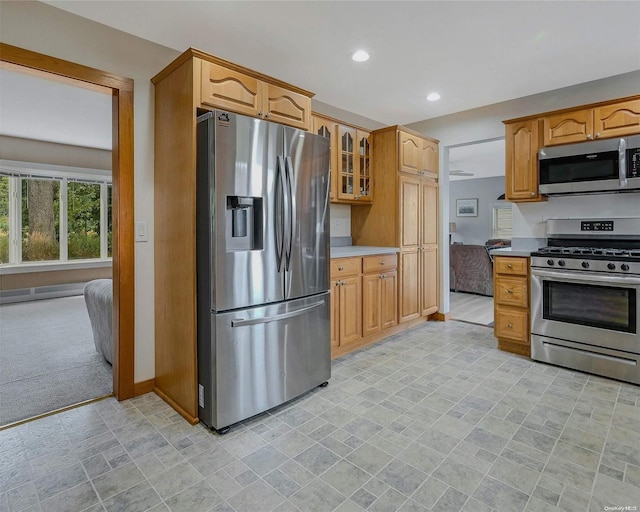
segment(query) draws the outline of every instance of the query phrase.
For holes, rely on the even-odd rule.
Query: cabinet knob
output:
[[[600,136],[600,134],[598,131],[595,136],[597,138],[601,137]]]
[[[530,197],[534,197],[536,196],[536,192],[532,192],[534,191],[530,192]]]
[[[385,261],[383,260],[379,262],[381,264],[379,265],[384,265],[385,263]]]
[[[512,269],[513,268],[512,264],[507,264],[507,268]]]
[[[343,271],[344,269],[344,267],[343,266],[339,266],[338,269],[339,271]]]
[[[508,289],[507,292],[509,294],[513,294],[513,290],[512,289]]]
[[[587,134],[586,138],[589,140],[591,140],[593,138],[591,134]]]
[[[513,328],[513,327],[512,323],[508,323],[507,326],[509,328]]]
[[[265,118],[269,118],[270,117],[270,113],[269,112],[265,114]]]
[[[258,116],[261,117],[263,116],[263,113],[261,109],[258,113]]]

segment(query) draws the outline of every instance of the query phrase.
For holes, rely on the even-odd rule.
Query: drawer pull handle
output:
[[[513,325],[512,323],[508,323],[507,326],[507,327],[511,329],[512,327],[513,329]]]
[[[343,271],[344,269],[344,267],[343,266],[339,266],[338,269],[339,271]]]
[[[511,264],[507,264],[507,268],[512,269],[513,267],[513,265]]]
[[[509,294],[513,294],[513,290],[512,289],[508,289],[507,292]]]
[[[385,265],[385,261],[384,260],[379,262],[381,266],[382,265]]]

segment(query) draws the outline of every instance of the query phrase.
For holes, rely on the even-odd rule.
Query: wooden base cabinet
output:
[[[530,345],[529,272],[529,258],[524,257],[496,256],[494,260],[494,334],[498,341],[498,349],[530,356]]]
[[[331,328],[332,336],[332,348],[340,348],[362,339],[362,279],[361,275],[362,263],[362,258],[341,258],[331,260],[331,276],[332,324]]]
[[[398,278],[396,253],[361,257],[337,258],[331,260],[331,311],[332,355],[336,357],[380,339],[382,331],[397,325],[397,308]]]
[[[397,325],[397,297],[398,285],[397,258],[395,254],[389,255],[374,256],[363,258],[363,315],[363,335],[366,336],[377,333],[384,329]]]

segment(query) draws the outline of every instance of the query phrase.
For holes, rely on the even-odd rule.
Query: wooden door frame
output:
[[[118,400],[123,400],[134,396],[134,214],[133,103],[133,80],[121,76],[9,45],[0,42],[0,63],[22,67],[26,71],[50,78],[54,77],[72,85],[81,86],[112,93],[112,207],[113,223],[112,248],[113,308],[113,393]]]

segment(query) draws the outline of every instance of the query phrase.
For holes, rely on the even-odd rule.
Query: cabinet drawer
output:
[[[527,277],[515,277],[497,276],[495,282],[494,299],[497,304],[526,308],[528,305],[528,281]]]
[[[348,258],[332,259],[330,273],[332,279],[342,276],[361,274],[362,258]]]
[[[362,258],[363,262],[363,273],[367,273],[376,272],[393,268],[397,267],[397,254],[383,254],[381,255],[368,256]]]
[[[503,338],[521,342],[528,343],[529,337],[529,315],[526,309],[513,308],[496,306],[495,311],[495,336],[498,338]]]
[[[524,257],[514,257],[496,256],[494,259],[495,272],[499,274],[528,275],[528,258]]]

